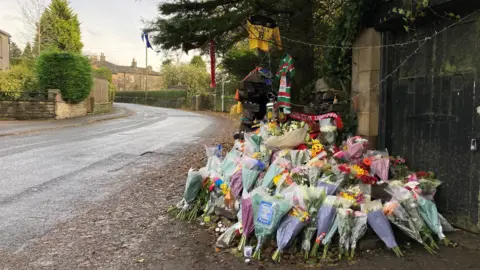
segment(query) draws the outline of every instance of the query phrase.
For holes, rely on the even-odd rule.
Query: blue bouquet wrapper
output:
[[[384,215],[383,210],[378,210],[376,211],[372,211],[367,214],[367,220],[369,225],[382,240],[386,245],[390,249],[394,248],[398,246],[396,241],[390,224],[386,216]]]

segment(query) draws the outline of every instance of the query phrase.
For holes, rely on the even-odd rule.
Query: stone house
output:
[[[9,57],[10,43],[10,39],[11,35],[4,31],[3,32],[0,28],[0,70],[8,70],[10,65]]]
[[[415,32],[405,32],[402,17],[394,17],[384,21],[391,9],[404,5],[402,0],[383,1],[367,18],[369,28],[362,29],[353,46],[362,48],[353,50],[352,61],[352,95],[359,122],[357,133],[368,138],[374,147],[381,149],[387,148],[391,155],[399,155],[405,157],[410,168],[434,172],[443,183],[435,196],[439,210],[457,226],[480,233],[480,148],[480,91],[476,90],[476,81],[480,75],[479,39],[480,27],[480,0],[431,0],[423,18],[417,21]],[[462,19],[453,19],[437,14],[456,14]]]
[[[133,59],[130,66],[122,66],[106,61],[106,56],[102,53],[99,60],[97,57],[91,57],[92,66],[98,68],[102,67],[107,68],[112,72],[112,82],[116,87],[118,91],[142,91],[146,89],[149,91],[162,90],[165,88],[163,75],[159,72],[154,71],[150,65],[146,68],[138,67],[135,59]]]

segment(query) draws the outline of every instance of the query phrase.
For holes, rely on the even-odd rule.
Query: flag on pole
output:
[[[141,37],[142,37],[142,42],[143,40],[146,44],[146,47],[151,49],[156,52],[159,53],[160,51],[155,50],[152,46],[149,40],[149,38],[148,33],[144,32]]]

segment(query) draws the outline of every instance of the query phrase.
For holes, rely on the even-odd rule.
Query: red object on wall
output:
[[[215,46],[215,42],[213,41],[214,40],[210,41],[210,51],[211,69],[211,82],[210,87],[212,88],[216,88],[216,75],[215,73],[216,69],[216,65],[215,50],[216,50]]]

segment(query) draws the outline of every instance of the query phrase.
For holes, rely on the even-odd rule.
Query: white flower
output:
[[[480,116],[480,106],[478,106],[477,108],[477,112]]]

